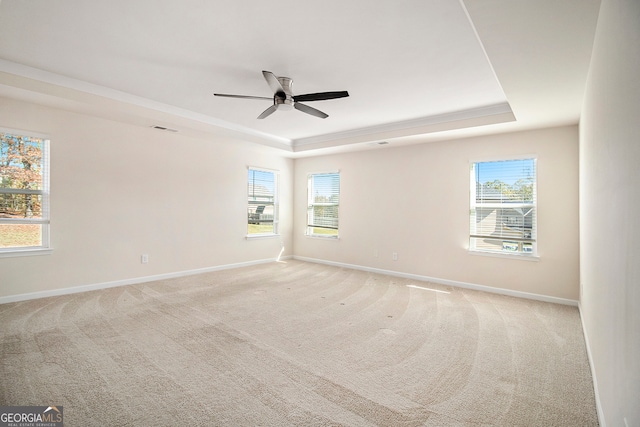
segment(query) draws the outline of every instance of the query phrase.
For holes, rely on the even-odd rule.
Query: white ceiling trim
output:
[[[243,136],[250,141],[263,143],[270,146],[279,145],[284,149],[290,150],[293,144],[292,140],[252,129],[206,115],[105,87],[5,60],[0,59],[0,83],[33,91],[36,86],[39,93],[56,96],[83,102],[88,105],[95,106],[101,102],[96,97],[135,107],[154,111],[168,115],[224,129]],[[40,84],[34,86],[35,81]]]
[[[514,121],[515,117],[508,102],[498,104],[420,118],[390,123],[346,131],[293,140],[294,152],[307,146],[328,142],[335,144],[341,141],[363,142],[388,138],[395,138],[446,130],[453,130],[467,127],[471,125],[476,126]],[[467,121],[473,120],[472,124]],[[447,124],[447,126],[436,126]],[[475,119],[485,119],[479,121]]]
[[[177,124],[188,127],[190,121],[216,128],[236,137],[291,152],[304,151],[335,146],[451,130],[483,125],[509,122],[515,120],[512,110],[507,102],[437,115],[332,133],[294,140],[262,132],[203,114],[148,99],[109,88],[5,60],[0,59],[0,84],[16,87],[45,96],[52,96],[76,102],[74,104],[60,103],[60,107],[78,112],[100,113],[105,105],[105,100],[114,102],[140,117],[150,117],[148,111],[156,112],[183,120]],[[88,110],[82,111],[81,105],[87,106]]]

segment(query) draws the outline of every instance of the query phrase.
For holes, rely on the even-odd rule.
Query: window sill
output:
[[[256,234],[246,235],[246,239],[248,240],[261,239],[276,238],[280,237],[280,234],[270,233],[267,233],[263,234]]]
[[[333,240],[338,240],[340,239],[339,236],[335,236],[318,234],[306,234],[303,236],[310,238],[318,239]]]
[[[19,257],[34,256],[49,255],[53,253],[53,248],[29,248],[27,249],[18,249],[0,250],[0,258]]]
[[[540,261],[540,257],[537,255],[513,254],[484,251],[475,250],[468,250],[469,255],[480,256],[495,257],[500,258],[511,259],[536,262]]]

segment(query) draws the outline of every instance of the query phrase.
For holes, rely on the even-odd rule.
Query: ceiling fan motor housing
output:
[[[274,94],[274,103],[278,110],[286,111],[292,109],[294,105],[292,90],[292,79],[287,77],[276,77],[284,91],[284,95],[282,92]]]

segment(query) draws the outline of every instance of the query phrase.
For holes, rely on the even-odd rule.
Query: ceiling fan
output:
[[[325,113],[310,106],[300,103],[305,102],[325,100],[347,97],[349,96],[347,91],[324,92],[298,95],[293,95],[292,90],[292,79],[285,77],[278,77],[269,71],[262,71],[263,76],[274,94],[272,98],[268,97],[237,95],[213,93],[216,96],[251,99],[261,99],[273,100],[273,104],[256,118],[263,119],[275,112],[277,110],[288,110],[294,108],[300,111],[323,119],[329,116]]]

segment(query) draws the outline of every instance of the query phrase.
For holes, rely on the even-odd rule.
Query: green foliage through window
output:
[[[248,223],[248,235],[253,235],[276,234],[278,231],[278,175],[273,171],[249,168],[248,173],[247,187],[248,197],[247,213]]]
[[[48,247],[48,199],[47,148],[48,140],[42,138],[7,132],[0,132],[0,250],[12,248],[37,247]]]
[[[516,253],[526,255],[535,255],[536,249],[537,222],[536,195],[536,159],[519,159],[513,160],[472,163],[471,168],[470,235],[470,249],[485,252]]]

